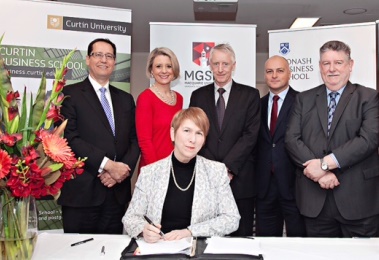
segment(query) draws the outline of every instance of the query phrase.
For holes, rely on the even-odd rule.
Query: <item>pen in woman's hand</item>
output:
[[[146,221],[151,225],[157,228],[159,228],[145,215],[143,216]],[[163,237],[164,237],[164,233],[160,230],[159,234]]]

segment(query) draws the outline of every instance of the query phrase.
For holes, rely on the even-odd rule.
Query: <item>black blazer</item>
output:
[[[261,123],[258,141],[256,172],[257,176],[257,189],[259,198],[264,198],[267,193],[272,175],[271,171],[272,167],[275,169],[275,177],[277,181],[279,192],[282,197],[288,200],[293,200],[295,196],[295,166],[289,157],[285,148],[285,144],[284,140],[288,122],[291,115],[291,110],[295,97],[298,92],[289,87],[287,94],[283,102],[280,112],[278,116],[276,128],[273,136],[271,136],[268,124],[268,112],[269,94],[261,98]]]
[[[135,104],[132,96],[127,93],[112,86],[109,86],[112,102],[114,115],[116,136],[114,136],[106,116],[99,99],[88,78],[83,81],[63,88],[63,93],[68,96],[64,101],[61,110],[62,115],[69,120],[64,135],[76,156],[81,157],[88,157],[85,163],[85,170],[83,174],[65,183],[61,191],[61,195],[58,200],[58,203],[65,206],[80,207],[96,206],[101,204],[105,199],[107,188],[101,182],[97,176],[99,168],[104,156],[128,164],[133,172],[139,156],[139,149],[136,135],[135,122]],[[117,199],[120,204],[126,204],[131,199],[131,191],[130,176],[121,183],[116,185],[111,188],[115,193]]]
[[[378,148],[379,118],[379,106],[378,91],[348,82],[336,108],[328,137],[327,132],[327,99],[326,86],[322,85],[307,91],[298,94],[293,107],[293,111],[286,134],[286,146],[290,155],[297,165],[296,176],[296,199],[300,213],[308,217],[317,217],[324,205],[328,190],[322,188],[316,183],[304,176],[302,163],[308,160],[322,157],[332,152],[336,157],[341,167],[333,171],[341,184],[332,190],[338,210],[345,219],[352,220],[361,219],[379,214],[379,163]]]
[[[208,117],[210,122],[210,130],[204,146],[200,152],[200,154],[209,159],[222,162],[232,171],[235,176],[231,182],[231,188],[236,199],[249,198],[256,195],[254,181],[254,170],[255,156],[253,152],[255,147],[258,135],[260,123],[260,100],[259,93],[256,89],[245,85],[239,84],[233,81],[225,113],[221,132],[218,126],[218,122],[215,102],[214,85],[213,83],[195,90],[191,95],[190,106],[199,107],[204,110]]]

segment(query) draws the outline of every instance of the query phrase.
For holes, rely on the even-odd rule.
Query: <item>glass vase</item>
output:
[[[35,200],[33,197],[21,198],[15,198],[11,196],[9,191],[2,190],[0,197],[0,248],[1,252],[0,256],[0,260],[13,260],[20,259],[24,260],[31,259],[37,239],[38,233],[37,213]]]

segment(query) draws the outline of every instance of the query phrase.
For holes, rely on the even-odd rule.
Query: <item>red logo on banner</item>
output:
[[[197,64],[198,66],[205,67],[209,66],[209,55],[211,48],[215,46],[215,43],[213,42],[193,42],[193,62]]]

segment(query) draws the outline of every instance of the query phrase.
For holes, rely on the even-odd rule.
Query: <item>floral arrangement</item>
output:
[[[46,79],[43,75],[35,101],[30,97],[30,108],[28,113],[26,105],[26,87],[23,95],[20,116],[18,100],[19,93],[13,91],[9,75],[4,66],[2,59],[0,61],[0,105],[2,113],[2,118],[0,130],[0,189],[8,188],[14,197],[26,197],[31,196],[38,198],[48,195],[58,196],[64,182],[83,172],[84,159],[76,159],[67,142],[62,136],[67,121],[63,122],[57,129],[51,130],[52,124],[62,119],[60,112],[60,107],[64,99],[62,91],[65,84],[64,76],[67,72],[66,65],[74,52],[72,50],[63,60],[62,68],[56,70],[54,84],[50,97],[46,100]]]
[[[0,221],[0,238],[12,239],[25,238],[27,230],[27,220],[21,220],[28,210],[28,203],[24,202],[31,197],[36,198],[51,195],[57,198],[64,183],[83,172],[85,158],[76,158],[63,135],[67,121],[63,122],[58,128],[52,129],[55,122],[63,119],[60,113],[61,104],[65,98],[62,92],[65,82],[64,78],[67,72],[66,66],[75,50],[72,50],[63,60],[62,67],[56,70],[51,95],[47,98],[46,91],[46,78],[43,74],[36,98],[31,95],[28,107],[27,100],[26,86],[20,104],[19,100],[20,94],[13,91],[9,74],[5,68],[3,60],[0,56],[0,107],[1,111],[0,134],[0,204],[1,208]],[[20,257],[27,260],[31,255],[24,244],[12,244],[11,248],[8,244],[8,256],[11,260]],[[14,210],[15,206],[20,210]],[[2,40],[3,35],[0,39],[0,45]]]

